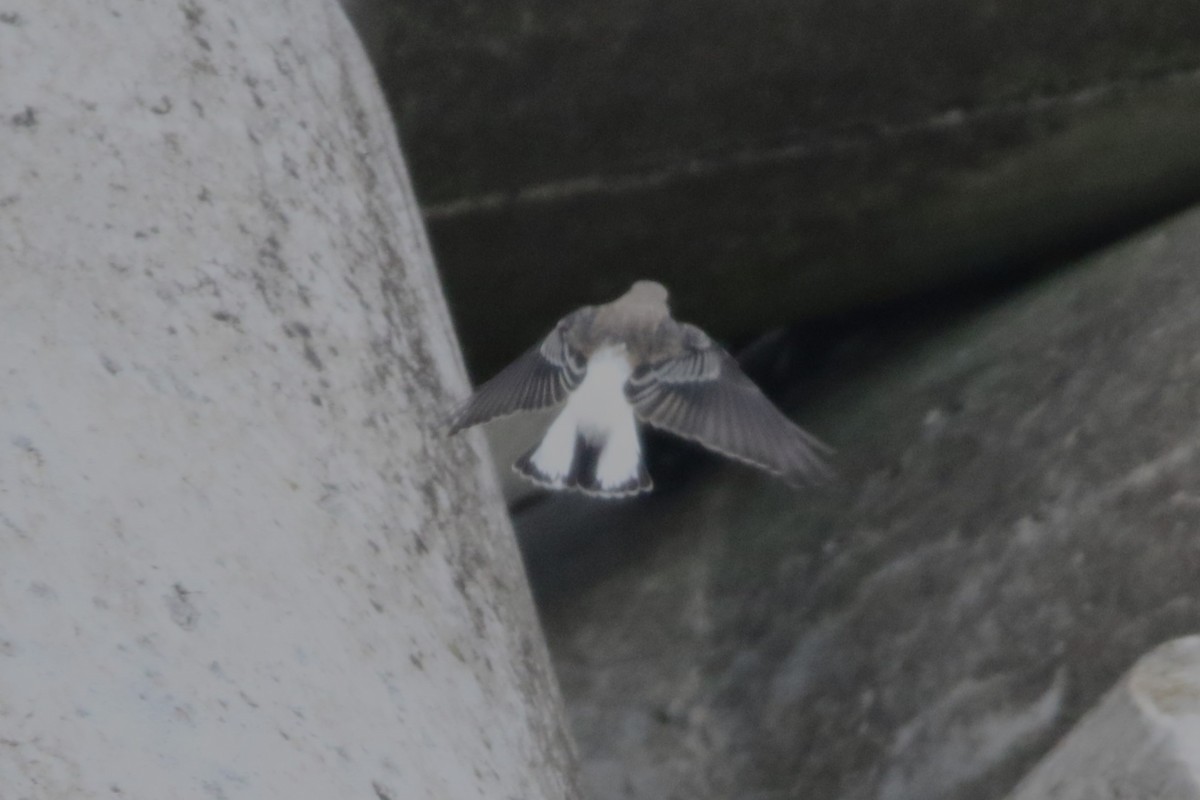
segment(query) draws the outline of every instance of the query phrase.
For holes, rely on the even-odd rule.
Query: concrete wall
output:
[[[174,4],[15,1],[0,9],[0,545],[0,795],[7,799],[162,798],[573,798],[571,748],[512,534],[477,438],[446,441],[436,426],[447,405],[468,387],[403,161],[370,68],[340,8],[325,0],[279,0],[258,4],[197,0]]]

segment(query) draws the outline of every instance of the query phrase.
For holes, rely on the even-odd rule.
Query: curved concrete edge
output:
[[[1103,800],[1125,798],[1144,800],[1190,800],[1200,797],[1200,634],[1170,641],[1143,657],[1105,698],[1021,781],[1008,800]]]

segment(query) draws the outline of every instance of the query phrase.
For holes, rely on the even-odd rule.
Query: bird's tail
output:
[[[634,453],[617,452],[610,449],[621,445],[611,437],[596,441],[576,432],[569,464],[566,469],[556,468],[548,461],[542,448],[535,447],[519,458],[514,465],[514,470],[534,483],[549,489],[574,489],[593,496],[608,498],[627,497],[650,491],[654,485],[642,459],[640,448]]]

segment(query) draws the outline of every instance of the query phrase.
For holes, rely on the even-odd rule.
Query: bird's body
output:
[[[825,476],[827,469],[815,451],[825,446],[785,418],[741,372],[733,358],[696,327],[670,318],[665,287],[651,281],[639,281],[622,297],[606,305],[584,307],[561,319],[552,332],[539,344],[478,389],[453,417],[451,432],[505,415],[564,404],[538,446],[519,458],[513,468],[537,484],[553,489],[575,489],[603,497],[621,497],[647,491],[653,486],[642,459],[638,421],[686,437],[720,453],[768,471],[794,483]]]
[[[516,469],[533,481],[548,488],[576,487],[608,495],[633,494],[650,487],[649,477],[643,465],[640,441],[633,409],[624,394],[624,387],[631,373],[629,360],[623,348],[608,346],[597,349],[588,361],[584,378],[577,388],[569,394],[565,406],[555,419],[537,448],[517,462]]]

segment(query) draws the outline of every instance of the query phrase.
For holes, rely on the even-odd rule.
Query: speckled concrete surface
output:
[[[208,0],[163,3],[13,1],[0,8],[0,584],[0,795],[6,800],[328,798],[559,798],[572,796],[571,749],[512,533],[477,440],[446,441],[435,428],[448,403],[467,391],[465,375],[392,126],[366,60],[339,7],[324,0],[284,0],[254,5]]]

